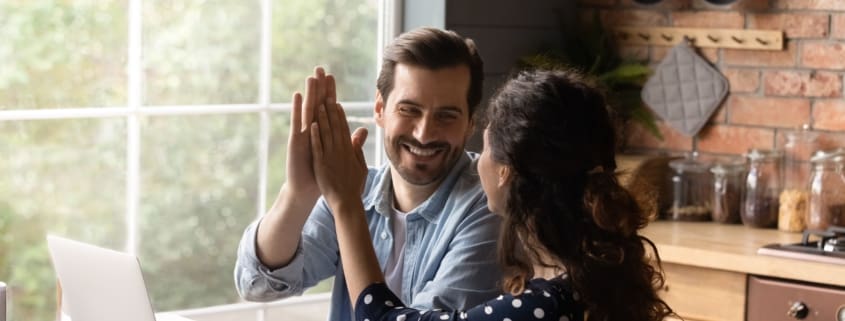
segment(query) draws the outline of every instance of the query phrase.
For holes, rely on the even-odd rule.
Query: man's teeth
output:
[[[436,153],[437,149],[426,149],[412,146],[408,146],[409,151],[414,154],[421,156],[430,156]]]

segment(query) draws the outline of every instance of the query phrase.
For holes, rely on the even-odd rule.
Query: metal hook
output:
[[[693,45],[696,41],[696,37],[692,37],[687,35],[684,35],[684,42],[685,40],[688,44]]]
[[[715,37],[709,34],[708,33],[707,38],[714,43],[718,43],[721,39],[719,37]]]
[[[674,36],[661,33],[661,36],[665,41],[670,42],[674,39]]]
[[[744,43],[746,41],[743,39],[741,39],[735,36],[731,36],[731,39],[740,44]]]
[[[648,40],[652,37],[649,34],[641,33],[636,34],[643,39],[646,40]]]
[[[766,40],[764,40],[760,38],[755,38],[755,40],[759,43],[763,45],[768,45],[770,42]]]

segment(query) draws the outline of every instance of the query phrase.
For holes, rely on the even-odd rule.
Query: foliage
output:
[[[259,188],[265,188],[271,200],[284,180],[285,145],[289,121],[287,112],[272,112],[267,187],[259,186],[258,143],[260,115],[256,113],[194,116],[151,116],[141,118],[140,201],[137,248],[154,305],[159,310],[183,309],[237,302],[232,276],[236,248],[243,229],[260,210],[257,197]],[[45,234],[52,233],[123,251],[130,231],[126,217],[127,121],[125,117],[91,119],[0,121],[0,279],[12,287],[11,321],[51,320],[55,312],[55,278],[45,244]],[[92,108],[127,104],[128,7],[122,0],[7,0],[0,4],[0,109]],[[150,105],[256,103],[259,91],[260,6],[258,1],[215,0],[143,1],[144,103]],[[324,65],[339,78],[338,89],[344,100],[365,100],[372,97],[375,80],[376,26],[375,0],[273,0],[271,95],[275,102],[287,102],[293,89],[299,89],[315,64]]]
[[[571,31],[564,31],[565,39],[561,49],[550,50],[523,58],[521,62],[523,67],[551,69],[562,68],[573,68],[593,77],[606,93],[609,105],[622,125],[629,120],[633,120],[649,130],[656,137],[662,140],[662,136],[657,126],[654,116],[641,100],[640,92],[651,71],[649,67],[643,63],[621,57],[618,48],[614,43],[609,33],[601,23],[596,14],[590,23]]]

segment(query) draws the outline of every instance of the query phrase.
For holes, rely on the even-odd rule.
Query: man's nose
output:
[[[415,127],[413,133],[414,138],[421,144],[427,144],[432,141],[435,133],[434,123],[427,114],[426,116],[422,117],[416,122]]]

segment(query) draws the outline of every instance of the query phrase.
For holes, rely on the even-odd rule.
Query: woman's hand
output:
[[[345,114],[341,105],[336,103],[332,104],[327,103],[317,107],[315,121],[310,125],[311,147],[315,177],[321,193],[326,199],[335,214],[344,214],[336,210],[348,202],[355,204],[361,204],[361,195],[367,175],[367,169],[362,147],[367,135],[366,128],[358,128],[353,135],[349,138],[349,129]]]

